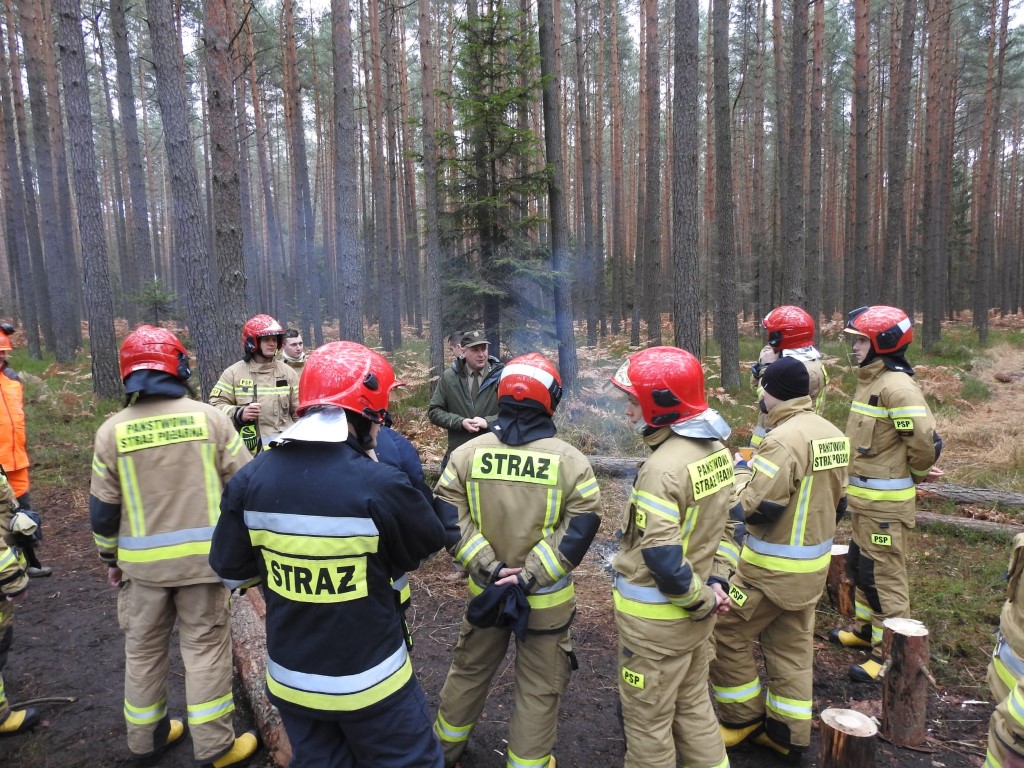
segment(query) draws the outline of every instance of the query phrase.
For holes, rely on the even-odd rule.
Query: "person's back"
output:
[[[214,527],[219,517],[222,485],[250,459],[230,420],[213,406],[187,398],[188,354],[179,340],[167,330],[143,325],[128,335],[121,349],[120,365],[127,406],[102,424],[95,437],[89,505],[90,523],[101,560],[107,565],[107,582],[118,589],[118,609],[125,638],[124,708],[128,745],[134,761],[151,763],[185,738],[186,723],[169,717],[167,694],[171,632],[176,623],[185,678],[188,725],[197,764],[219,768],[244,764],[258,748],[255,732],[235,737],[232,721],[233,711],[229,595],[208,562]]]
[[[268,698],[280,710],[293,750],[293,766],[437,766],[441,755],[431,735],[424,697],[413,675],[391,579],[395,569],[412,570],[444,544],[444,530],[427,501],[400,470],[370,457],[379,425],[387,418],[388,393],[394,384],[394,372],[382,357],[358,344],[333,341],[312,353],[303,371],[298,423],[281,435],[271,451],[262,454],[228,483],[209,561],[228,587],[239,588],[261,584],[267,607]]]

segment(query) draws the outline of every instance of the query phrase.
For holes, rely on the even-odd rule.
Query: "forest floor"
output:
[[[33,581],[28,594],[17,604],[14,643],[4,675],[7,695],[14,705],[35,700],[44,720],[31,734],[0,740],[0,765],[9,768],[111,768],[129,765],[122,712],[123,640],[116,621],[116,593],[107,584],[91,538],[87,516],[88,466],[62,490],[33,489],[35,506],[44,513],[46,539],[40,552],[45,563],[54,566],[54,576]],[[579,612],[572,631],[580,666],[561,705],[556,755],[560,768],[610,768],[623,763],[624,746],[616,712],[616,633],[610,598],[608,566],[615,549],[613,533],[629,484],[601,479],[606,515],[596,542],[576,573]],[[905,749],[880,741],[876,765],[940,768],[976,768],[983,763],[990,705],[978,685],[932,688],[927,705],[928,739],[919,749]],[[447,672],[465,599],[465,586],[453,577],[449,558],[442,553],[412,575],[414,608],[410,617],[416,640],[414,657],[417,675],[433,708]],[[828,707],[854,708],[881,719],[881,687],[848,682],[846,669],[857,655],[828,645],[826,635],[835,614],[823,603],[815,643],[815,714]],[[498,768],[504,765],[503,753],[512,698],[512,674],[508,659],[496,677],[484,715],[475,730],[463,762],[464,768]],[[974,372],[992,388],[992,398],[972,420],[972,429],[1006,430],[1007,414],[1024,414],[1024,380],[998,384],[992,377],[998,371],[1024,371],[1024,350],[1009,348],[992,365]],[[733,768],[762,768],[776,764],[772,756],[757,748],[741,747],[730,753]],[[179,661],[172,668],[169,708],[175,717],[183,715],[183,679]],[[169,752],[160,764],[174,768],[194,765],[189,742]],[[947,437],[943,465],[978,460]],[[242,696],[237,693],[236,729],[254,727]],[[817,717],[813,744],[803,765],[817,765]],[[271,760],[262,751],[251,764],[257,768],[270,768]],[[992,555],[1005,562],[1009,547],[995,548]],[[979,632],[979,643],[989,644],[988,628]]]

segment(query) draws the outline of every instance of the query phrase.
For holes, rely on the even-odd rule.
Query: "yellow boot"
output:
[[[830,641],[841,646],[851,648],[871,648],[871,630],[869,625],[866,632],[860,631],[851,631],[838,629],[834,629],[829,636]]]
[[[852,681],[857,682],[877,682],[884,673],[884,661],[882,658],[872,654],[866,661],[860,664],[851,665],[849,669],[849,676]]]
[[[775,741],[766,733],[761,733],[753,739],[753,742],[772,751],[782,758],[785,763],[789,765],[798,765],[802,762],[803,752],[795,749],[784,746]]]
[[[37,710],[30,708],[18,710],[11,710],[8,715],[0,724],[0,737],[12,736],[27,732],[33,728],[38,724],[40,718]]]
[[[740,744],[753,734],[763,731],[763,722],[758,722],[747,726],[739,728],[733,728],[720,724],[720,730],[726,749],[731,748]]]
[[[259,745],[255,731],[249,731],[236,738],[230,750],[219,758],[208,765],[212,768],[226,768],[245,765],[251,758],[257,750]]]

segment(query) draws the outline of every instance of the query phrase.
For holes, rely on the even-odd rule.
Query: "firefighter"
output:
[[[292,367],[276,359],[277,352],[281,349],[286,332],[273,317],[260,313],[246,321],[242,329],[243,359],[228,367],[222,374],[210,394],[210,403],[221,410],[231,418],[251,454],[260,453],[278,435],[295,422],[299,375]]]
[[[13,625],[14,601],[24,594],[29,582],[19,545],[30,543],[38,524],[19,510],[17,500],[4,472],[0,469],[0,549],[0,737],[12,736],[27,732],[36,726],[40,720],[39,713],[33,708],[12,710],[6,696],[2,674],[13,639]]]
[[[452,451],[487,430],[494,421],[498,411],[497,386],[503,364],[495,357],[489,355],[489,343],[482,329],[463,333],[459,346],[451,347],[457,356],[449,368],[444,371],[431,397],[428,407],[428,417],[432,423],[448,431],[448,446],[442,461],[442,467],[446,466]]]
[[[295,329],[288,329],[285,334],[281,350],[281,361],[288,365],[296,371],[297,375],[301,375],[301,371],[307,359],[304,342],[301,332]]]
[[[638,472],[621,525],[620,551],[613,560],[613,596],[618,634],[618,683],[626,744],[626,768],[674,768],[678,761],[694,768],[719,768],[730,765],[708,692],[708,669],[715,618],[729,611],[728,584],[729,566],[716,561],[716,552],[726,531],[734,478],[732,458],[722,442],[731,433],[727,424],[705,401],[703,372],[699,361],[690,353],[673,347],[652,347],[630,356],[610,381],[628,397],[625,416],[641,433],[652,452]]]
[[[762,374],[761,410],[768,415],[770,430],[749,463],[736,462],[737,483],[747,534],[729,593],[733,609],[718,621],[714,635],[716,653],[710,667],[710,677],[727,749],[749,738],[784,755],[801,756],[810,745],[813,683],[813,635],[815,609],[826,580],[835,525],[846,509],[847,468],[850,461],[850,441],[839,429],[813,412],[807,367],[798,359],[782,356]],[[759,636],[768,685],[764,694],[751,646]]]
[[[987,679],[993,699],[997,706],[990,719],[988,739],[988,750],[985,763],[986,768],[1010,768],[1014,766],[1024,766],[1024,578],[1024,534],[1017,534],[1014,539],[1007,575],[1007,598],[1002,608],[996,642],[988,669]]]
[[[441,695],[435,729],[442,743],[446,766],[456,765],[483,710],[491,681],[506,654],[511,635],[516,633],[515,694],[506,759],[507,768],[553,766],[559,704],[576,664],[569,630],[576,611],[572,573],[587,551],[600,525],[600,497],[598,485],[588,461],[578,450],[556,437],[553,415],[563,394],[558,370],[544,356],[533,352],[507,362],[497,387],[498,416],[493,430],[455,450],[435,489],[438,511],[447,521],[457,514],[457,532],[447,549],[467,573],[471,596]]]
[[[7,474],[8,480],[21,508],[31,509],[29,468],[30,464],[26,446],[26,428],[23,401],[23,386],[17,373],[9,364],[7,356],[13,349],[10,337],[16,330],[9,323],[0,323],[0,466]],[[34,543],[26,542],[20,548],[27,561],[27,575],[33,578],[51,576],[53,567],[42,565],[35,551],[36,544],[41,538],[41,530]]]
[[[136,764],[154,764],[166,749],[182,741],[187,724],[168,717],[167,682],[170,666],[169,643],[177,622],[186,689],[187,723],[197,764],[220,768],[243,764],[259,746],[254,732],[236,737],[232,723],[233,710],[229,593],[208,564],[211,538],[218,517],[222,485],[250,459],[229,419],[211,405],[189,399],[186,381],[191,374],[187,350],[172,332],[144,324],[126,337],[120,352],[120,370],[126,393],[126,408],[109,418],[96,432],[89,505],[92,533],[111,585],[118,588],[118,618],[125,637],[125,684],[124,711],[129,749]]]
[[[852,539],[847,559],[848,571],[857,588],[855,603],[857,626],[852,630],[833,630],[830,640],[846,647],[870,649],[869,659],[848,669],[851,680],[859,682],[877,682],[883,667],[883,620],[894,617],[908,617],[910,607],[909,588],[905,554],[908,533],[915,525],[916,484],[928,478],[943,446],[934,419],[904,353],[913,339],[912,320],[900,309],[888,306],[872,306],[850,311],[844,332],[852,336],[852,357],[858,364],[857,383],[846,428],[852,449],[848,493],[852,524]]]
[[[375,461],[370,455],[380,426],[388,416],[389,394],[396,381],[393,370],[382,356],[357,343],[331,342],[310,353],[300,381],[298,422],[280,436],[274,449],[258,456],[228,484],[214,538],[210,563],[231,589],[261,584],[266,602],[267,689],[270,700],[279,710],[293,750],[292,768],[440,768],[443,760],[403,636],[401,615],[390,580],[394,569],[410,571],[445,544],[445,531],[430,505],[399,468]]]
[[[804,310],[795,306],[788,305],[775,308],[763,318],[762,327],[767,333],[767,343],[760,352],[758,361],[751,369],[753,385],[761,398],[761,377],[771,363],[784,357],[792,357],[802,362],[807,369],[810,382],[810,391],[815,413],[821,415],[828,378],[823,362],[823,354],[814,346],[815,326],[813,318]],[[763,439],[769,428],[767,413],[760,412],[749,444],[756,448]]]

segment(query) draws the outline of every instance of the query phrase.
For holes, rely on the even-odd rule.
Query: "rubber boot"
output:
[[[144,755],[133,755],[131,764],[137,768],[143,768],[157,765],[165,752],[169,749],[183,742],[187,729],[183,721],[171,718],[168,722],[168,732],[164,744],[152,752]]]
[[[206,764],[211,768],[226,768],[245,765],[257,751],[259,744],[255,731],[249,731],[235,738],[234,742],[230,750],[212,763]]]
[[[884,664],[884,660],[873,653],[866,661],[860,664],[851,665],[849,669],[849,676],[852,681],[870,683],[878,682],[882,675]]]
[[[753,735],[762,732],[764,727],[763,722],[758,722],[750,725],[738,728],[733,728],[720,724],[720,731],[724,744],[727,749],[737,746]]]
[[[53,571],[52,567],[42,565],[36,554],[33,546],[23,546],[23,552],[29,565],[26,571],[27,575],[31,578],[47,577],[51,575]]]
[[[25,708],[27,709],[13,710],[9,711],[8,715],[0,724],[0,737],[4,737],[18,735],[27,732],[36,726],[40,719],[39,713],[33,708]]]
[[[858,630],[851,631],[839,629],[835,629],[830,633],[829,638],[832,643],[849,648],[869,648],[872,646],[871,639],[871,629],[870,625],[864,625]]]
[[[761,733],[754,737],[753,742],[774,752],[783,759],[785,763],[792,765],[798,765],[802,760],[803,756],[803,752],[781,745],[769,737],[767,733]]]

